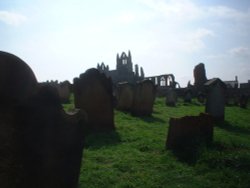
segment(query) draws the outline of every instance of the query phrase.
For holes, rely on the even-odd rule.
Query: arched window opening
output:
[[[167,81],[167,86],[171,86],[173,81],[172,77],[170,76],[168,76]]]
[[[160,80],[160,86],[166,86],[166,81],[164,77],[161,77]]]

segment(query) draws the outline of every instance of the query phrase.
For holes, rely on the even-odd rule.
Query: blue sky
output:
[[[223,80],[233,80],[237,74],[240,82],[247,82],[250,78],[250,0],[244,0],[127,0],[52,0],[0,0],[0,50],[14,53],[31,66],[39,81],[56,80],[62,81],[67,79],[70,81],[88,68],[96,67],[97,63],[103,62],[109,65],[111,69],[115,69],[116,63],[116,54],[125,51],[131,50],[133,63],[143,67],[146,76],[173,73],[183,88],[190,79],[193,84],[193,67],[202,61],[205,65],[208,78],[219,77]]]

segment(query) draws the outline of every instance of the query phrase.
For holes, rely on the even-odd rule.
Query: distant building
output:
[[[235,80],[227,81],[223,81],[227,88],[238,88],[239,87],[238,78],[239,77],[235,76]]]
[[[250,89],[250,81],[249,79],[247,83],[241,83],[240,86],[241,89]]]
[[[142,66],[140,69],[140,74],[139,72],[139,68],[137,64],[135,66],[135,73],[133,70],[133,66],[132,59],[130,51],[128,51],[128,55],[124,52],[123,51],[120,57],[118,53],[117,55],[116,62],[116,70],[109,70],[109,66],[107,64],[107,66],[102,62],[100,65],[98,62],[97,68],[99,71],[106,74],[106,76],[111,77],[113,84],[117,84],[121,82],[135,83],[144,79],[144,72]]]

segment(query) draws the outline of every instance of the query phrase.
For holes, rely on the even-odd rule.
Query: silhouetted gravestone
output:
[[[179,150],[196,147],[201,144],[209,144],[212,142],[213,138],[213,129],[212,118],[210,115],[206,114],[201,114],[198,116],[187,116],[180,118],[170,118],[169,124],[169,128],[166,143],[166,148],[174,150]]]
[[[166,98],[166,103],[165,101],[166,105],[171,106],[175,106],[177,101],[177,96],[176,92],[172,89],[170,89],[167,91]]]
[[[203,86],[207,80],[206,76],[205,65],[203,63],[199,63],[201,64],[196,65],[193,72],[194,76],[194,80],[195,80],[194,86],[199,90],[200,90],[204,87]]]
[[[134,94],[134,90],[133,85],[127,82],[123,82],[125,83],[119,83],[116,89],[116,95],[117,103],[116,108],[119,110],[130,111],[133,103]]]
[[[78,183],[78,179],[82,157],[84,133],[83,127],[84,121],[81,110],[73,115],[69,115],[65,113],[62,107],[57,93],[52,86],[40,86],[37,82],[32,70],[21,60],[15,56],[4,52],[0,52],[0,65],[1,75],[0,79],[1,97],[6,97],[5,101],[1,98],[0,117],[0,184],[1,188],[50,188],[54,187],[71,188],[76,188]],[[9,83],[12,87],[8,86]]]
[[[115,129],[114,123],[113,100],[112,84],[111,79],[106,77],[104,73],[100,73],[97,69],[88,69],[85,73],[81,74],[79,78],[74,78],[74,87],[75,107],[86,110],[90,131],[109,131]]]
[[[199,103],[204,104],[205,102],[205,98],[206,100],[205,94],[201,92],[199,92],[197,96],[197,99]]]
[[[141,82],[139,82],[135,85],[134,92],[134,97],[133,104],[131,109],[131,113],[134,115],[139,116],[147,116],[151,115],[153,111],[153,107],[156,94],[156,89],[154,83],[150,80],[145,80]]]
[[[206,93],[207,98],[206,103],[205,112],[209,114],[213,117],[213,119],[217,121],[224,120],[225,112],[225,98],[226,86],[220,79],[216,78],[210,80],[205,83]]]
[[[192,101],[192,93],[191,89],[187,89],[184,93],[184,102],[189,103],[193,102]]]
[[[60,99],[62,103],[68,103],[70,99],[70,93],[71,95],[70,90],[70,86],[71,88],[69,81],[65,81],[61,83],[60,82],[58,90]]]
[[[239,102],[239,106],[242,108],[246,108],[247,106],[248,100],[248,96],[246,94],[242,94],[241,96],[240,94]]]
[[[11,54],[4,52],[0,52],[0,109],[4,104],[8,107],[14,105],[15,105],[21,101],[24,100],[30,96],[35,89],[37,85],[37,81],[34,74],[33,73],[29,66],[26,65],[22,60],[15,56]]]

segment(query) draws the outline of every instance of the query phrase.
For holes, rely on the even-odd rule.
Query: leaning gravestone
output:
[[[138,82],[135,86],[134,93],[134,97],[131,113],[136,116],[147,116],[151,115],[153,111],[153,107],[155,99],[156,93],[156,89],[154,83],[150,80],[145,80],[141,82]]]
[[[78,183],[78,179],[82,157],[83,143],[84,136],[83,133],[83,121],[81,111],[70,116],[63,111],[57,92],[51,86],[40,86],[37,82],[32,70],[20,58],[8,53],[0,52],[0,109],[0,184],[1,188],[52,188],[56,187],[69,188],[76,188]]]
[[[172,89],[168,89],[166,96],[166,103],[165,101],[166,105],[171,106],[175,106],[177,101],[177,96],[176,92]]]
[[[74,86],[75,107],[77,108],[84,109],[86,112],[90,131],[109,131],[115,129],[114,122],[113,99],[112,83],[111,79],[106,77],[105,74],[101,73],[96,69],[93,68],[86,71],[85,73],[81,74],[79,78],[74,79]]]
[[[207,80],[206,76],[205,65],[202,63],[198,63],[200,64],[196,65],[193,71],[194,78],[195,82],[194,85],[197,89],[198,91],[203,90],[204,85]]]
[[[116,89],[116,95],[117,103],[116,108],[119,110],[126,111],[130,111],[133,103],[134,93],[133,88],[134,90],[133,85],[127,82],[122,82],[124,83],[118,83],[118,85]]]
[[[209,144],[212,142],[213,138],[213,129],[212,118],[210,115],[206,114],[201,114],[198,116],[187,116],[180,118],[170,118],[169,124],[169,128],[166,143],[166,148],[174,150],[179,150],[196,147],[201,144]]]

